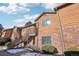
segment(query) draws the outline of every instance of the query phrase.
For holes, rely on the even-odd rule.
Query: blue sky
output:
[[[56,4],[44,3],[0,3],[0,24],[2,24],[4,28],[10,28],[14,26],[23,26],[26,22],[30,21],[34,23],[34,20],[42,13],[47,11],[52,12],[54,7],[55,7],[60,4]]]

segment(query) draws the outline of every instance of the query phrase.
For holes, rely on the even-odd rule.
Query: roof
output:
[[[32,26],[35,26],[36,24],[35,22],[34,24],[28,25],[26,27],[22,27],[25,28]]]
[[[28,25],[25,27],[16,27],[21,30],[21,29],[29,27],[35,25],[35,22],[34,24]],[[7,29],[2,30],[4,31],[9,30],[13,30],[15,28],[9,28]]]
[[[74,4],[75,3],[64,3],[54,8],[58,8],[56,9],[58,10],[64,7]],[[42,16],[45,14],[56,14],[56,12],[44,12],[34,21],[36,21]]]
[[[56,14],[56,12],[44,12],[39,16],[38,16],[36,20],[34,21],[36,21],[42,16],[45,14]]]
[[[65,3],[56,7],[57,9],[57,10],[61,9],[70,5],[75,4],[76,3]]]
[[[7,28],[9,29],[4,29],[4,31],[9,30],[13,30],[13,28]]]

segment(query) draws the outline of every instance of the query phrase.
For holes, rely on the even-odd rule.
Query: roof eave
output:
[[[70,5],[75,4],[73,3],[65,3],[56,7],[54,7],[58,10]]]
[[[39,15],[35,21],[36,22],[39,18],[45,14],[56,14],[56,12],[43,12],[40,16]]]

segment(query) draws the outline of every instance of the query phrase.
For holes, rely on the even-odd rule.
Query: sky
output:
[[[21,27],[19,26],[25,26],[23,25],[29,21],[32,21],[30,22],[34,23],[34,21],[38,16],[44,12],[53,12],[54,11],[53,7],[54,8],[59,5],[61,5],[61,3],[56,4],[58,3],[54,4],[56,3],[0,3],[0,25],[1,23],[3,27],[6,28],[11,28],[15,26]]]

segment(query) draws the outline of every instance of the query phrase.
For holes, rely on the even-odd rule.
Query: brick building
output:
[[[36,20],[36,24],[38,28],[38,33],[36,41],[37,40],[36,44],[37,42],[37,46],[41,48],[42,46],[46,44],[50,44],[56,47],[57,48],[59,53],[62,53],[65,49],[75,47],[73,48],[77,47],[75,48],[79,47],[79,11],[78,13],[79,9],[79,4],[64,4],[55,8],[57,9],[56,12],[45,12],[39,16]]]
[[[11,37],[12,41],[19,40],[20,40],[21,36],[21,31],[22,29],[18,27],[15,26],[13,29],[12,36]]]
[[[1,37],[10,38],[11,38],[12,34],[13,28],[9,28],[11,29],[4,29],[2,32],[2,33]]]
[[[18,30],[18,34],[21,35],[21,39],[23,40],[27,40],[28,41],[24,43],[30,42],[28,44],[25,45],[31,46],[29,45],[33,45],[37,46],[41,48],[43,45],[48,44],[52,45],[56,47],[59,53],[62,53],[65,49],[74,47],[75,49],[75,47],[78,48],[79,46],[79,4],[64,4],[55,8],[58,9],[54,12],[45,12],[40,15],[35,21],[35,24],[33,24],[29,26],[21,28],[21,30]],[[7,35],[7,37],[11,37],[11,34],[6,33],[8,34],[5,34],[5,33],[9,31],[9,33],[13,33],[11,32],[14,30],[6,31],[8,30],[4,31],[2,31],[4,32],[2,33],[6,35],[1,35],[3,36],[2,37]],[[32,37],[31,40],[31,42],[30,39],[27,37]],[[36,34],[38,35],[35,35]]]
[[[36,41],[37,39],[37,46],[41,48],[43,45],[49,44],[54,46],[60,50],[61,49],[61,45],[60,36],[59,36],[60,35],[59,30],[60,27],[58,23],[57,24],[58,19],[57,21],[57,16],[55,12],[45,12],[39,16],[36,20],[36,25],[38,29],[38,33],[37,37]],[[58,36],[58,34],[59,32],[59,34]],[[55,36],[55,37],[54,38],[54,36]],[[57,34],[56,34],[56,33],[57,33]]]
[[[37,34],[36,24],[32,24],[30,25],[29,25],[25,27],[24,26],[21,33],[22,37],[22,40],[25,41],[27,42],[24,42],[25,46],[34,46],[35,44],[35,38]]]

